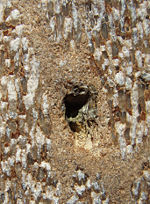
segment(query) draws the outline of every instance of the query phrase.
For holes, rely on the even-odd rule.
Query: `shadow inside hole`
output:
[[[97,92],[94,86],[90,85],[92,86],[76,86],[72,87],[72,93],[66,95],[63,100],[63,108],[65,108],[65,118],[70,128],[73,132],[77,132],[79,133],[80,131],[85,132],[90,128],[91,128],[93,123],[94,123],[96,115],[96,102]]]
[[[64,101],[65,106],[66,110],[65,115],[67,118],[71,118],[69,117],[75,118],[78,114],[79,110],[88,102],[89,96],[90,98],[89,92],[88,92],[84,94],[79,95],[81,94],[75,96],[74,94],[69,94],[65,96]]]
[[[79,133],[81,129],[79,126],[79,124],[78,126],[76,122],[69,122],[70,129],[74,132],[75,132]]]

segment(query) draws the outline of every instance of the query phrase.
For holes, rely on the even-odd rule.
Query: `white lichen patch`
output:
[[[4,6],[2,2],[0,2],[0,22],[1,24],[4,20]]]
[[[124,137],[124,133],[126,126],[126,125],[119,122],[116,122],[115,125],[116,132],[118,133],[119,137],[120,151],[121,149],[122,158],[125,158],[126,152],[126,142]]]
[[[64,38],[66,41],[70,33],[71,35],[72,32],[72,19],[70,18],[65,18],[64,23]]]
[[[126,90],[131,90],[132,86],[132,80],[128,77],[126,77],[126,81],[125,84]]]
[[[85,191],[85,186],[83,185],[79,186],[75,186],[75,189],[78,195],[81,196],[82,196],[82,195]]]
[[[78,201],[78,197],[74,195],[67,201],[67,204],[73,204],[77,202]]]
[[[22,40],[22,47],[25,52],[28,50],[28,46],[29,42],[27,38],[25,37],[23,37]]]
[[[19,49],[20,43],[20,39],[18,36],[17,38],[10,41],[10,50],[13,51],[17,52]]]
[[[0,122],[1,120],[0,131],[0,139],[3,135],[4,137],[5,132],[6,124],[4,121],[3,123],[1,118]]]
[[[24,25],[22,24],[18,25],[15,27],[14,33],[15,32],[20,38],[22,36],[24,28]]]
[[[20,14],[19,10],[15,9],[11,11],[10,16],[7,17],[6,22],[9,23],[12,21],[15,21],[19,19],[20,18]]]
[[[98,47],[97,49],[95,49],[94,55],[93,55],[95,60],[100,61],[102,54],[102,53]]]
[[[137,83],[134,83],[133,88],[131,94],[131,100],[133,111],[132,119],[131,120],[131,124],[132,124],[131,126],[130,135],[132,139],[132,145],[136,144],[135,143],[136,134],[137,120],[138,115],[139,117],[138,106],[138,90]]]
[[[6,174],[8,176],[10,176],[10,172],[11,172],[10,166],[8,161],[1,161],[1,166],[2,172]]]
[[[142,65],[142,55],[141,51],[137,50],[135,53],[135,55],[139,69],[140,68],[144,67]]]
[[[35,139],[38,146],[42,146],[45,142],[45,136],[42,132],[40,128],[40,127],[37,126],[36,131]]]
[[[15,86],[14,79],[13,78],[9,78],[8,81],[7,85],[8,93],[8,100],[10,101],[14,101],[12,100],[16,101],[17,99],[16,87]]]
[[[26,96],[25,95],[23,99],[27,110],[34,104],[34,102],[35,92],[38,86],[39,78],[39,64],[36,60],[34,56],[33,58],[30,64],[31,64],[31,69],[29,78],[27,82],[27,90],[28,92]]]
[[[22,150],[18,147],[17,146],[16,159],[16,163],[21,162],[21,156]]]
[[[148,127],[149,129],[150,125],[150,101],[146,101],[146,112],[147,114],[146,119]]]
[[[46,116],[48,114],[49,108],[48,98],[45,92],[42,97],[42,104],[43,112]]]
[[[125,81],[124,75],[123,72],[120,71],[120,72],[116,74],[115,79],[116,83],[120,85],[120,86],[124,85]]]
[[[9,68],[10,68],[11,64],[11,60],[9,59],[5,59],[5,66]]]
[[[133,70],[132,65],[130,65],[126,67],[126,74],[130,76],[131,76]]]
[[[124,57],[129,57],[130,55],[129,49],[125,46],[122,47],[122,52]]]

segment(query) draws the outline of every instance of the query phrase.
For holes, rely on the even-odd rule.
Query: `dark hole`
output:
[[[138,110],[140,114],[142,110],[142,108],[140,104],[139,103],[138,106]]]
[[[77,116],[78,115],[78,111],[87,103],[90,96],[89,97],[89,92],[88,92],[84,94],[81,94],[75,96],[74,94],[72,94],[66,95],[64,99],[64,102],[66,110],[65,116],[69,118],[69,117],[73,117],[73,118]]]
[[[91,127],[92,125],[95,121],[93,120],[87,120],[87,123],[88,127]]]
[[[119,66],[115,66],[116,70],[119,71]]]
[[[71,130],[74,132],[86,131],[87,125],[91,128],[92,125],[95,120],[96,114],[96,108],[94,105],[96,102],[97,93],[95,88],[92,86],[89,87],[85,85],[84,86],[82,85],[80,86],[76,85],[72,87],[72,91],[70,94],[66,94],[63,100],[63,110],[65,110],[65,118]],[[86,106],[86,109],[82,108]],[[94,113],[94,117],[93,115]]]
[[[91,11],[92,7],[92,5],[91,1],[88,1],[86,4],[87,11]]]
[[[109,21],[108,16],[109,15],[105,14],[105,21],[108,22]]]
[[[149,19],[149,15],[148,16],[147,14],[146,19]]]
[[[87,122],[89,128],[91,125],[91,124],[89,120]]]
[[[130,128],[127,128],[125,131],[125,137],[127,142],[131,141],[130,140]]]
[[[141,118],[139,115],[137,118],[137,122],[140,122]]]
[[[70,129],[74,132],[80,132],[80,127],[74,122],[69,122]]]
[[[108,58],[108,55],[106,51],[104,51],[102,52],[105,58]]]
[[[146,88],[148,91],[149,87],[149,84],[146,84]]]

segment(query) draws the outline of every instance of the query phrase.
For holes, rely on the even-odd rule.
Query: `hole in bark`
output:
[[[90,88],[86,86],[80,86],[82,87],[76,86],[74,86],[71,93],[66,95],[63,100],[63,102],[65,109],[65,117],[69,125],[71,130],[74,132],[80,132],[84,125],[86,123],[91,125],[92,122],[90,121],[93,121],[93,117],[95,117],[96,113],[95,109],[90,105],[88,104],[95,104],[95,101],[97,93],[96,92],[94,88],[93,91],[94,89],[93,93]],[[94,107],[96,107],[95,105]]]
[[[77,116],[78,114],[79,109],[81,109],[87,102],[89,98],[89,93],[85,93],[87,94],[77,95],[76,96],[73,94],[66,95],[66,98],[65,96],[64,101],[66,109],[66,116],[69,117],[73,117],[73,118]]]

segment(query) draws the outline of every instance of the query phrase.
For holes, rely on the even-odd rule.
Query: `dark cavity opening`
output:
[[[96,115],[96,102],[97,92],[94,86],[90,85],[92,86],[80,85],[81,86],[76,85],[72,87],[71,93],[66,94],[63,100],[63,110],[65,110],[65,118],[70,128],[73,132],[78,132],[78,133],[83,130],[84,133],[88,127],[91,127],[93,122],[94,122]]]
[[[90,96],[89,92],[82,94],[79,93],[78,95],[73,94],[69,94],[65,96],[64,101],[65,106],[66,110],[65,115],[67,118],[71,118],[69,117],[75,118],[78,114],[79,110],[87,103]]]

